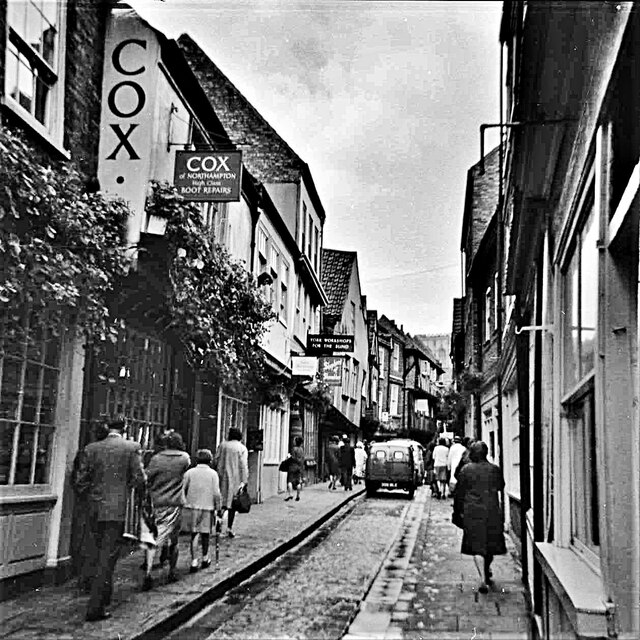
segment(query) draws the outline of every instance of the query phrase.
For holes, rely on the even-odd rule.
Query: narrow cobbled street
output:
[[[406,496],[399,492],[380,495],[378,499],[364,499],[347,509],[334,520],[321,527],[313,537],[287,554],[273,566],[268,567],[209,607],[192,622],[175,631],[170,637],[175,639],[234,638],[240,639],[251,638],[338,638],[343,635],[370,583],[372,576],[398,532],[408,508]],[[286,514],[288,505],[283,505],[283,518]]]

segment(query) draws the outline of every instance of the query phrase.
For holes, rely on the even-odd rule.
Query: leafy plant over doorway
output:
[[[225,248],[215,242],[211,231],[204,222],[200,209],[196,204],[184,200],[169,183],[153,181],[146,205],[146,214],[167,219],[165,238],[168,244],[169,277],[170,285],[167,290],[168,327],[176,334],[184,347],[187,361],[195,370],[209,374],[220,383],[236,389],[245,389],[264,377],[264,357],[260,344],[269,322],[274,316],[271,307],[261,292],[254,277],[241,262],[233,259]]]
[[[125,202],[87,190],[84,176],[70,163],[58,163],[42,157],[18,135],[6,128],[0,128],[0,311],[5,323],[2,333],[10,339],[21,331],[27,309],[32,324],[47,325],[54,334],[60,326],[78,325],[87,335],[112,336],[115,331],[108,311],[108,296],[126,274],[128,264],[124,244],[126,221],[130,212]]]

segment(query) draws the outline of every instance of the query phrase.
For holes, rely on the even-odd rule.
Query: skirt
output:
[[[154,512],[157,529],[156,543],[158,547],[162,547],[166,543],[177,544],[181,526],[181,518],[182,506],[172,506],[170,507],[160,507],[154,508]]]
[[[448,468],[445,466],[437,466],[434,468],[436,480],[440,482],[447,482],[448,478]]]
[[[189,533],[211,534],[215,524],[214,512],[210,510],[193,508],[184,506],[182,514],[182,530]]]

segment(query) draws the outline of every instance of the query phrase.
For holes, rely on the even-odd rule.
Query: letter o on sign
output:
[[[216,170],[217,164],[215,156],[208,156],[202,159],[202,170],[207,172],[211,172]]]
[[[113,86],[108,95],[108,106],[112,113],[121,118],[128,118],[137,115],[144,107],[146,100],[146,96],[141,86],[135,82],[127,81],[123,81]],[[136,105],[128,112],[122,111],[116,104],[116,95],[123,87],[130,87],[136,93]]]

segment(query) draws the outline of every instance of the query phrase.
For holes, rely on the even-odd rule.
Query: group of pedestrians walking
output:
[[[426,453],[428,473],[431,481],[432,495],[437,499],[445,499],[448,495],[453,497],[452,522],[462,530],[461,554],[482,556],[483,560],[483,573],[479,591],[486,594],[493,583],[493,575],[491,567],[494,556],[506,554],[506,546],[504,534],[504,518],[500,497],[505,485],[501,469],[488,461],[488,448],[485,442],[455,436],[450,447],[446,438],[440,437],[427,447]]]
[[[443,437],[435,438],[430,442],[425,451],[425,465],[428,481],[431,487],[432,493],[437,499],[446,499],[454,494],[461,465],[471,443],[471,438],[465,438],[465,442],[458,436],[454,436],[453,443],[449,444],[447,438]]]
[[[345,490],[353,490],[354,481],[357,485],[364,478],[367,453],[363,442],[357,442],[354,448],[351,444],[348,435],[344,434],[341,438],[336,435],[330,436],[326,451],[326,463],[329,480],[329,490],[336,490],[339,482]]]
[[[238,429],[230,428],[227,439],[218,446],[215,457],[209,449],[199,449],[193,466],[179,433],[170,431],[161,436],[144,464],[139,443],[124,438],[125,420],[119,418],[109,423],[109,432],[80,451],[75,467],[74,482],[78,499],[84,500],[88,509],[88,532],[82,570],[83,586],[90,594],[86,617],[88,621],[103,620],[111,616],[107,610],[111,600],[113,575],[124,536],[136,537],[144,551],[142,590],[153,589],[153,574],[155,554],[160,553],[160,566],[168,562],[167,582],[177,581],[178,540],[181,530],[191,534],[191,573],[211,566],[210,539],[226,517],[228,538],[236,537],[233,528],[236,512],[233,505],[234,496],[247,485],[248,477],[248,451],[241,441],[242,435]]]

